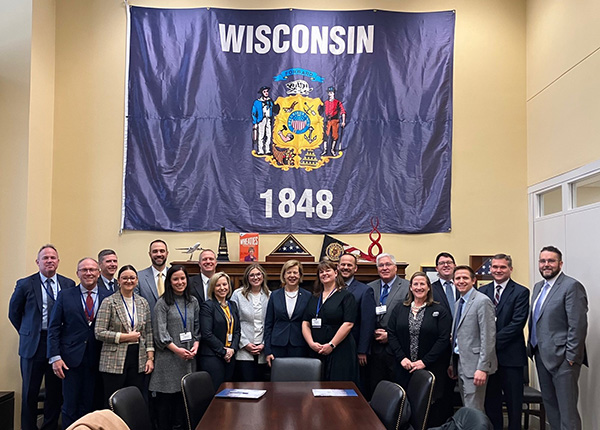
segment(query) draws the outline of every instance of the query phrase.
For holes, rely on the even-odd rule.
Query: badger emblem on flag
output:
[[[253,141],[257,142],[252,153],[255,157],[262,158],[271,165],[286,171],[293,168],[309,171],[315,170],[327,163],[333,158],[340,158],[343,154],[342,150],[335,153],[327,152],[326,133],[326,125],[324,117],[325,109],[325,104],[322,99],[310,97],[310,93],[315,89],[304,79],[288,80],[292,76],[302,70],[302,77],[311,76],[311,81],[323,82],[323,79],[314,73],[301,69],[290,69],[275,77],[275,81],[285,81],[285,90],[286,96],[280,96],[273,102],[270,96],[271,87],[262,87],[263,97],[261,104],[264,113],[260,119],[264,122],[269,122],[264,126],[254,127],[261,132],[259,139],[256,132]]]

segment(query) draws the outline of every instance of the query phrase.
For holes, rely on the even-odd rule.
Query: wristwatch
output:
[[[330,341],[329,345],[330,345],[332,349],[335,349],[336,346],[332,343]]]

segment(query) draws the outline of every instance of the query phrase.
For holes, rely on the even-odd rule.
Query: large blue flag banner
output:
[[[130,46],[123,221],[124,230],[213,231],[224,227],[230,231],[270,233],[366,233],[378,223],[380,232],[401,233],[449,232],[450,226],[453,43],[455,17],[453,12],[405,13],[382,11],[353,11],[176,9],[130,7]]]

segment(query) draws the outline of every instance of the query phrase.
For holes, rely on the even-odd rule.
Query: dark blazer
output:
[[[265,332],[264,337],[265,351],[265,355],[272,354],[271,345],[280,346],[286,346],[289,344],[296,347],[300,347],[306,345],[302,332],[302,324],[304,311],[310,299],[311,295],[307,290],[299,287],[297,302],[290,320],[286,308],[284,287],[272,292],[268,301],[265,323]]]
[[[19,334],[19,355],[24,358],[32,358],[37,350],[39,344],[42,327],[42,305],[43,305],[41,280],[39,272],[25,278],[18,280],[9,304],[9,319]],[[74,287],[76,282],[57,273],[57,278],[61,291]],[[49,324],[51,315],[48,315],[48,322]]]
[[[200,274],[190,277],[190,292],[198,301],[200,306],[206,300],[204,292],[202,277]]]
[[[105,283],[102,277],[103,276],[100,276],[97,283],[98,287],[104,289],[111,294],[115,293],[114,292],[118,291],[119,287],[117,282],[116,279],[113,279],[114,283],[113,288],[113,290],[109,290],[108,286]]]
[[[351,332],[355,339],[358,354],[366,354],[370,353],[371,345],[376,324],[375,302],[373,289],[369,287],[365,284],[353,279],[352,283],[346,289],[352,293],[356,301],[358,312],[357,317]]]
[[[431,371],[436,376],[435,391],[435,398],[440,397],[443,392],[443,384],[450,359],[451,348],[450,339],[452,320],[450,315],[441,304],[434,303],[425,307],[423,319],[420,330],[418,344],[418,359],[422,360],[427,370]],[[400,379],[399,384],[406,384],[410,378],[410,373],[401,366],[400,362],[405,358],[410,358],[410,348],[409,319],[410,307],[402,304],[393,309],[388,325],[388,342],[395,355],[397,366],[397,373]]]
[[[200,325],[201,337],[199,354],[205,356],[214,356],[223,357],[225,354],[225,342],[227,338],[227,321],[225,313],[220,305],[217,301],[209,299],[203,302],[200,308]],[[231,344],[231,348],[237,351],[239,347],[239,342],[241,333],[240,328],[240,322],[238,309],[235,302],[229,301],[230,311],[234,320],[233,337]]]
[[[587,317],[588,303],[586,292],[584,287],[580,282],[573,278],[561,273],[548,293],[542,306],[540,315],[536,325],[539,353],[546,368],[551,372],[556,369],[566,360],[579,364],[588,365],[587,353],[585,343],[588,325]],[[533,287],[531,316],[529,322],[529,332],[531,337],[531,325],[533,321],[533,308],[543,285],[545,281],[540,281]],[[531,358],[533,354],[529,338],[528,345],[528,354]]]
[[[449,304],[444,287],[441,280],[438,280],[433,283],[432,284],[433,299],[442,305],[450,316],[452,316],[452,311],[455,307],[455,303]],[[456,300],[460,299],[460,294],[455,286],[454,291]]]
[[[101,343],[94,338],[95,321],[90,325],[88,324],[82,302],[80,289],[79,285],[74,288],[63,290],[59,296],[54,306],[48,329],[48,350],[47,354],[49,358],[60,355],[68,367],[76,367],[81,364],[88,345],[92,348],[89,352],[95,357],[99,358]],[[107,289],[98,288],[98,310],[103,300],[110,295]]]
[[[529,314],[529,290],[525,287],[517,283],[510,279],[501,296],[500,301],[496,308],[496,352],[498,360],[498,364],[502,366],[523,366],[527,365],[527,360],[525,340],[523,331]],[[493,282],[483,286],[479,291],[487,295],[493,302],[495,293],[495,283]]]

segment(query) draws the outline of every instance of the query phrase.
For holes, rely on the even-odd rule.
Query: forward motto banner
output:
[[[210,9],[162,9],[131,7],[126,133],[123,226],[124,230],[213,231],[225,227],[228,231],[271,233],[366,233],[377,223],[379,232],[398,233],[448,232],[451,226],[450,207],[452,127],[452,79],[455,12],[409,13],[378,11],[242,10]]]

